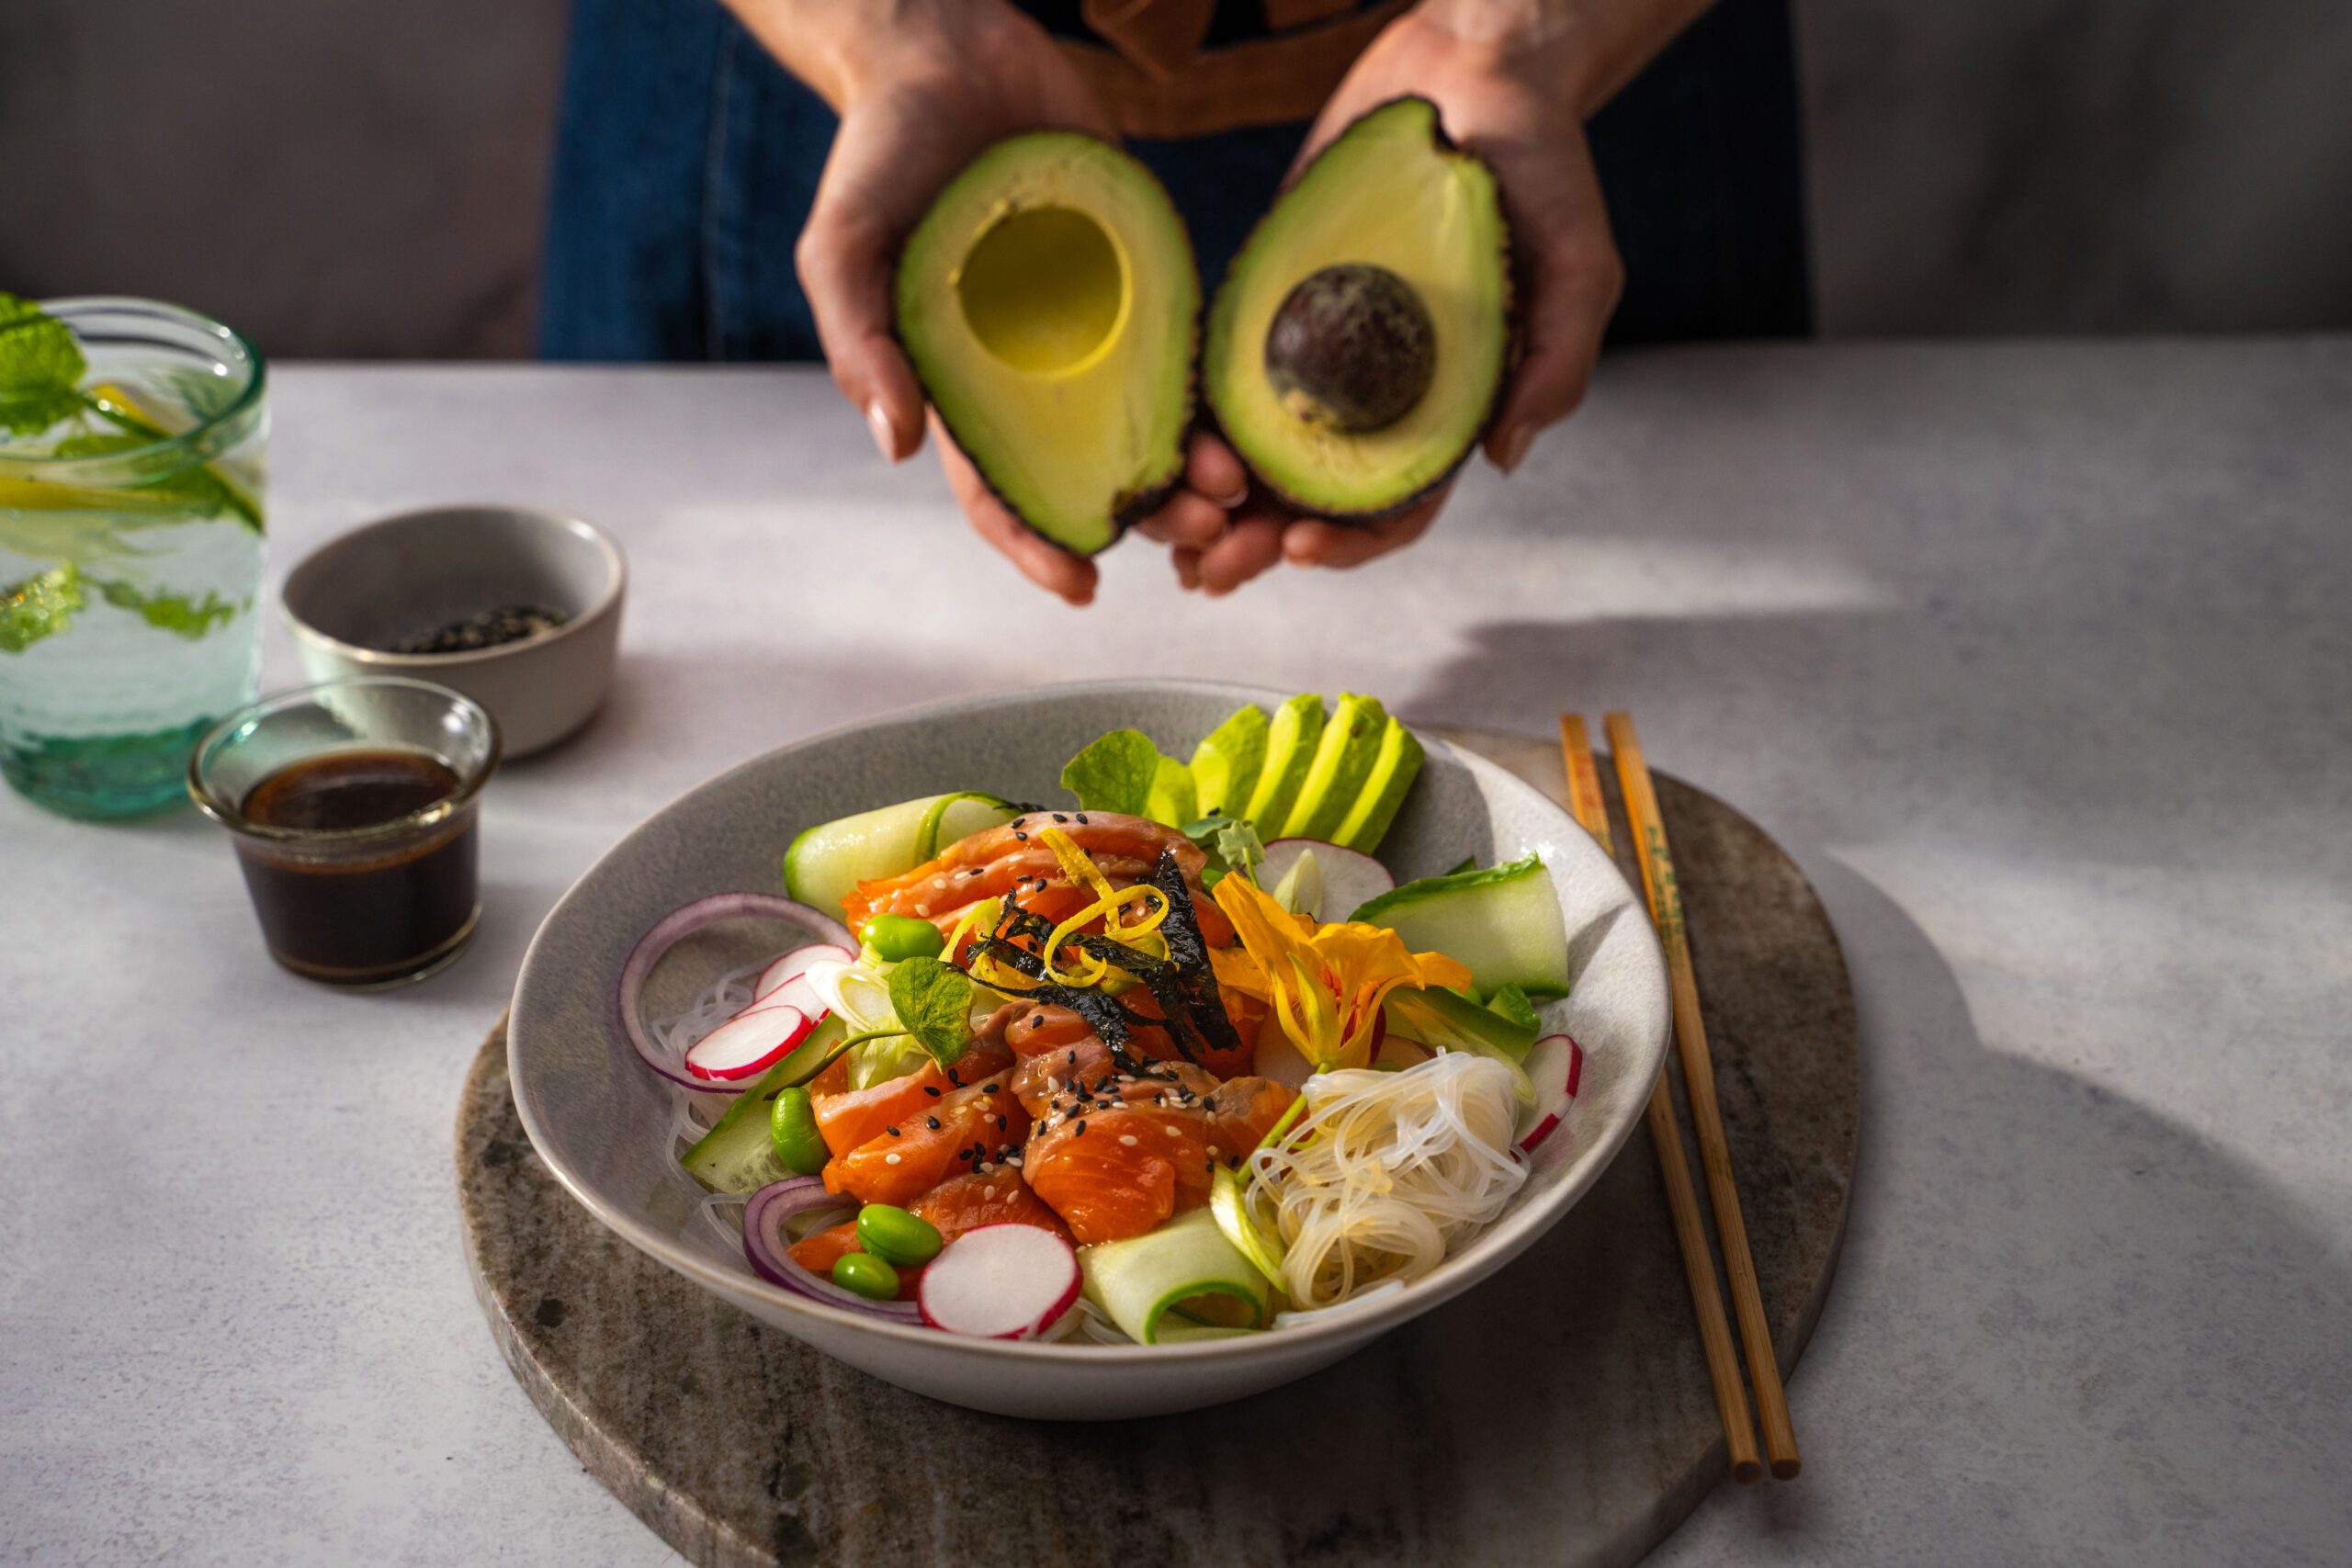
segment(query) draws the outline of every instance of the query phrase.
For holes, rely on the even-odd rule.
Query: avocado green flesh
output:
[[[1370,517],[1396,511],[1442,481],[1465,457],[1486,423],[1506,366],[1509,339],[1509,235],[1493,175],[1478,158],[1442,144],[1434,106],[1408,97],[1381,107],[1357,120],[1317,157],[1256,230],[1231,267],[1212,306],[1203,358],[1204,390],[1226,435],[1258,477],[1294,502],[1326,515]],[[1403,278],[1428,310],[1435,337],[1435,363],[1429,388],[1402,417],[1378,430],[1351,433],[1302,420],[1285,402],[1265,370],[1265,346],[1275,314],[1295,285],[1328,266],[1370,263]]]
[[[1012,513],[1044,537],[1082,554],[1102,549],[1178,478],[1191,411],[1191,364],[1200,291],[1189,241],[1173,204],[1144,165],[1109,144],[1071,132],[1035,132],[1012,137],[984,151],[940,196],[907,243],[899,263],[895,307],[898,333],[934,409],[957,445]]]
[[[1270,724],[1264,711],[1252,703],[1238,709],[1200,742],[1190,762],[1200,809],[1204,812],[1241,816],[1265,761]]]
[[[1302,694],[1283,704],[1271,719],[1265,761],[1248,807],[1242,814],[1265,840],[1277,837],[1307,776],[1325,721],[1321,694]]]
[[[1425,750],[1413,734],[1393,716],[1386,719],[1372,765],[1354,803],[1330,837],[1343,847],[1368,853],[1375,850],[1388,829],[1422,764]]]
[[[1320,735],[1312,762],[1280,837],[1331,840],[1356,802],[1382,745],[1386,716],[1378,699],[1342,693]]]

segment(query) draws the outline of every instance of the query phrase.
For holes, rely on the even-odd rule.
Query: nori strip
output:
[[[1098,990],[1075,988],[1043,979],[1045,964],[1037,955],[993,935],[975,949],[1040,983],[1020,995],[1066,1008],[1079,1015],[1108,1046],[1114,1062],[1122,1071],[1139,1076],[1150,1076],[1150,1064],[1128,1049],[1135,1029],[1156,1026],[1159,1021],[1132,1013],[1112,997]]]
[[[1206,1044],[1183,988],[1182,976],[1174,964],[1097,935],[1077,934],[1068,943],[1141,980],[1159,1003],[1171,1039],[1186,1060],[1198,1065],[1197,1043]]]
[[[1160,927],[1170,950],[1170,961],[1179,972],[1186,1011],[1208,1044],[1220,1051],[1239,1052],[1242,1044],[1224,1008],[1206,945],[1198,925],[1191,893],[1172,849],[1163,852],[1148,880],[1168,900],[1168,913]]]

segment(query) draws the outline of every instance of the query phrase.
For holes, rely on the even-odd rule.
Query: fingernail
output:
[[[1238,484],[1228,495],[1209,497],[1214,504],[1229,511],[1238,507],[1247,500],[1250,492],[1246,479]]]
[[[1534,432],[1531,427],[1522,425],[1510,432],[1505,437],[1498,465],[1504,473],[1509,474],[1515,470],[1524,459],[1532,442]]]
[[[878,450],[887,461],[893,463],[898,461],[894,426],[879,400],[867,404],[866,417]]]

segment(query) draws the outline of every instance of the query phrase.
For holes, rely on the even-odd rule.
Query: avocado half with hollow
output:
[[[1219,288],[1209,315],[1203,355],[1204,392],[1224,434],[1261,482],[1300,510],[1340,520],[1371,521],[1407,509],[1445,481],[1466,457],[1487,425],[1509,362],[1510,310],[1509,234],[1494,175],[1481,160],[1449,141],[1431,102],[1412,96],[1385,104],[1357,119],[1315,158],[1251,234]]]
[[[1156,507],[1180,476],[1192,406],[1192,363],[1201,297],[1193,258],[1182,221],[1157,179],[1139,162],[1101,141],[1071,131],[1017,134],[987,149],[945,188],[903,247],[896,281],[896,330],[929,400],[952,437],[1009,510],[1046,539],[1084,555],[1102,550]]]

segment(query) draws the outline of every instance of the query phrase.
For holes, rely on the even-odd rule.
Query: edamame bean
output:
[[[943,933],[930,921],[913,917],[885,913],[870,917],[861,931],[862,942],[882,960],[895,962],[919,957],[936,957],[944,946]]]
[[[816,1124],[810,1095],[805,1088],[792,1087],[778,1092],[771,1112],[771,1140],[777,1159],[796,1175],[811,1175],[822,1169],[831,1154]]]
[[[878,1301],[894,1300],[899,1292],[900,1282],[897,1270],[878,1256],[866,1252],[848,1252],[839,1258],[832,1267],[831,1277],[836,1284],[861,1296]]]
[[[933,1224],[905,1209],[888,1204],[868,1204],[862,1208],[854,1224],[861,1245],[869,1252],[902,1268],[926,1263],[941,1252],[944,1239]]]

